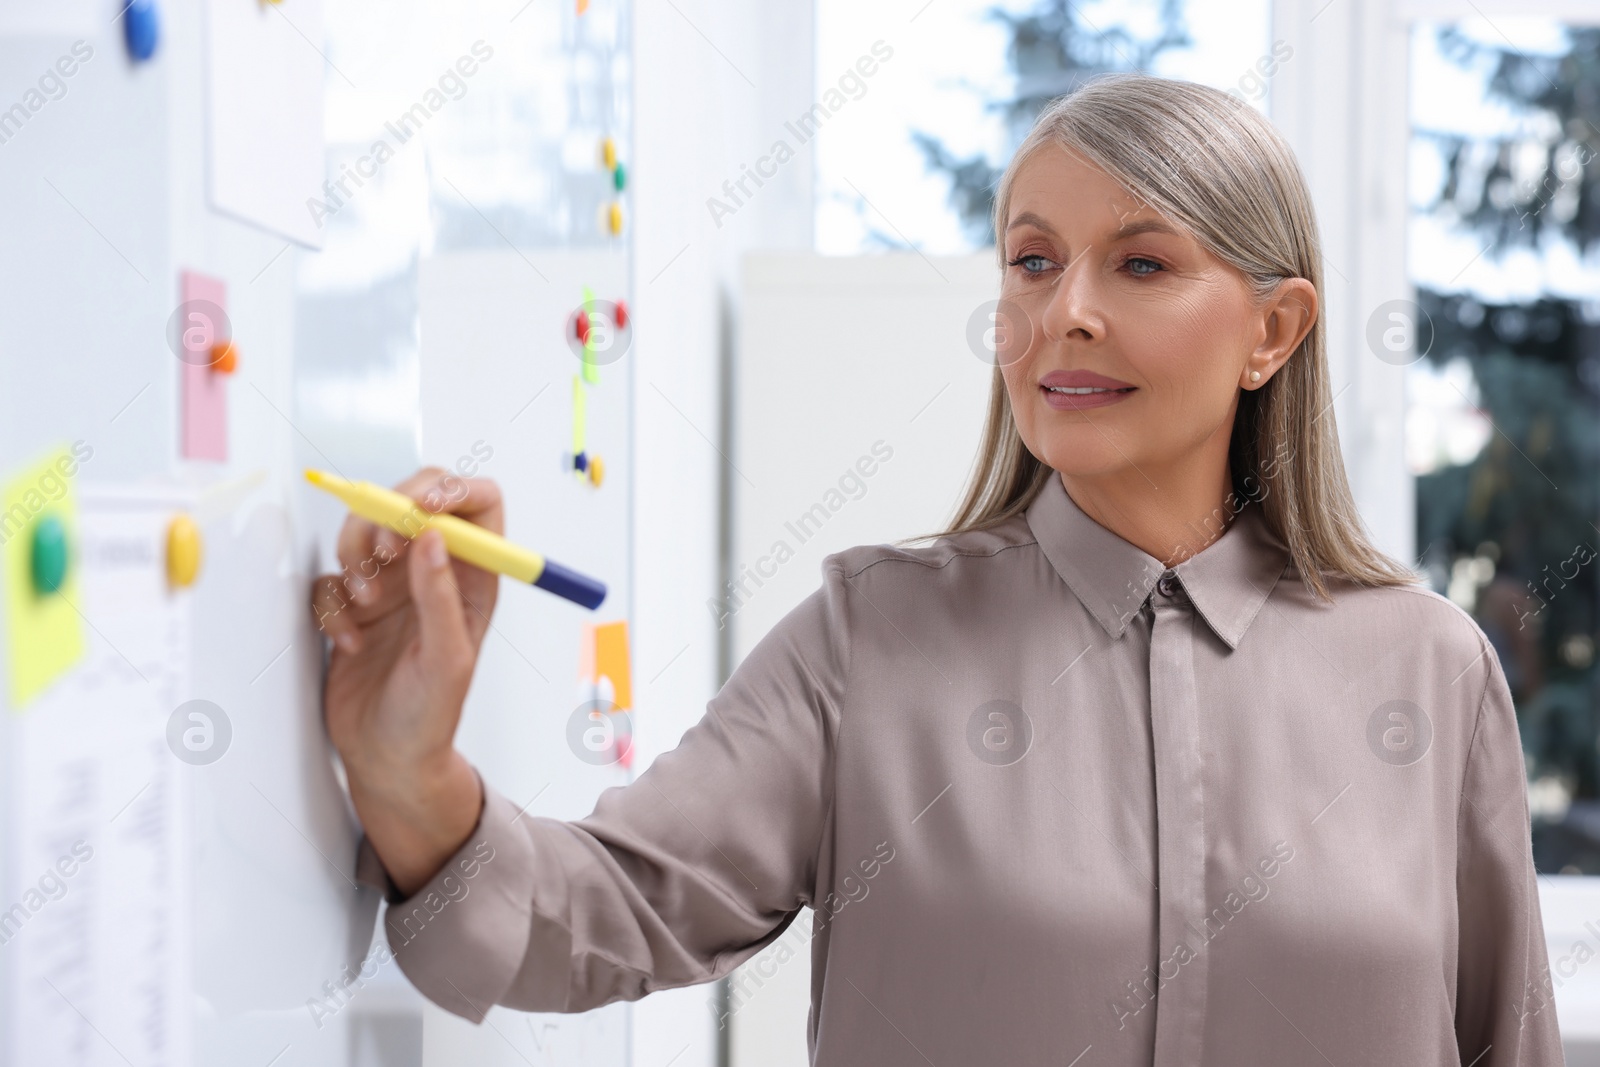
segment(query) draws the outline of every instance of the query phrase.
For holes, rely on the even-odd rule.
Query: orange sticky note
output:
[[[631,768],[632,746],[631,712],[632,708],[631,676],[627,621],[621,620],[604,624],[583,623],[580,639],[578,678],[587,695],[584,700],[609,701],[609,713],[617,718],[616,744],[617,762],[624,768]]]
[[[597,683],[603,676],[610,679],[614,693],[614,702],[618,710],[632,710],[630,659],[627,620],[594,625],[594,679]]]

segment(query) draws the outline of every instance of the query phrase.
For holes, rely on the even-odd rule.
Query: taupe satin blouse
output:
[[[1264,1067],[1268,1065],[1543,1067],[1562,1063],[1531,851],[1524,765],[1511,697],[1494,651],[1470,615],[1428,589],[1335,586],[1332,607],[1315,600],[1252,503],[1208,546],[1167,573],[1157,560],[1087,517],[1053,476],[1024,516],[917,549],[863,545],[826,557],[822,585],[762,638],[674,749],[573,823],[526,815],[490,786],[478,829],[428,887],[389,906],[386,923],[401,968],[427,997],[475,1021],[492,1005],[568,1013],[722,976],[780,937],[803,905],[814,909],[809,1045],[815,1065],[1073,1064],[1077,1067]],[[388,883],[366,843],[358,867],[369,884]]]

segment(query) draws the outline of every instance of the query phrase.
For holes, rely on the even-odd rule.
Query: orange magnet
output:
[[[231,341],[218,341],[211,347],[211,369],[221,374],[232,374],[237,370],[238,355],[236,345]]]

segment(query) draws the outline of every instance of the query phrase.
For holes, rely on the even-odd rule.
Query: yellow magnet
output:
[[[172,518],[167,528],[166,562],[168,581],[173,588],[187,587],[196,580],[202,564],[202,539],[198,526],[188,514],[180,513]]]

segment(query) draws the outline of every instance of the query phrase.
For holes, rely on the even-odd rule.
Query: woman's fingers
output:
[[[312,595],[312,609],[318,624],[329,636],[340,650],[347,653],[359,651],[362,642],[360,626],[339,576],[325,574],[314,581]]]
[[[454,575],[442,536],[436,530],[423,533],[412,546],[407,564],[413,598],[416,603],[422,662],[427,677],[440,680],[449,688],[461,690],[451,695],[456,702],[463,696],[475,661],[475,645],[470,638],[465,613],[467,609],[458,593]]]
[[[374,552],[383,564],[398,558],[404,550],[405,546],[409,543],[403,536],[386,527],[379,527],[376,532]]]
[[[503,501],[498,485],[490,479],[466,478],[438,468],[423,468],[397,485],[395,490],[417,502],[414,512],[402,519],[404,534],[353,515],[347,519],[339,535],[338,556],[352,600],[373,614],[382,614],[406,598],[403,585],[396,591],[387,566],[406,554],[409,538],[418,535],[432,515],[452,513],[501,535],[504,531]]]
[[[360,641],[360,626],[386,615],[414,598],[409,557],[416,552],[416,542],[397,531],[351,514],[340,529],[337,551],[342,573],[320,577],[312,599],[319,622],[332,638]],[[490,479],[466,478],[439,468],[423,468],[394,487],[417,503],[414,511],[401,525],[414,538],[424,530],[431,515],[453,514],[500,534],[504,529],[503,499],[497,484]],[[480,643],[495,599],[499,577],[461,563],[453,569],[455,593],[469,601],[466,628],[473,647]]]
[[[503,500],[498,484],[491,479],[479,478],[466,478],[450,472],[437,472],[437,477],[426,479],[417,491],[409,491],[405,486],[398,489],[414,498],[429,513],[452,513],[498,534],[504,534]]]
[[[394,558],[396,554],[392,549],[379,549],[380,528],[370,521],[352,513],[347,517],[340,530],[337,546],[337,555],[341,568],[343,582],[351,599],[363,607],[375,605],[381,596],[380,570],[385,560]]]

